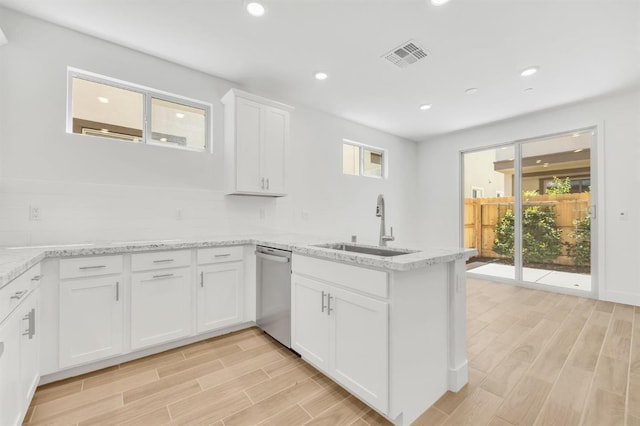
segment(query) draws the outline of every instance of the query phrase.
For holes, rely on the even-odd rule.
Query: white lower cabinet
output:
[[[292,279],[292,348],[317,367],[325,370],[329,370],[329,320],[326,302],[326,295],[328,290],[325,284],[293,274]]]
[[[197,329],[198,333],[204,332],[241,322],[243,315],[243,262],[230,262],[198,267],[197,306]]]
[[[133,273],[131,281],[131,349],[138,349],[166,342],[191,335],[192,301],[192,277],[190,268],[158,270],[144,273]]]
[[[28,409],[30,399],[34,393],[39,381],[40,348],[39,343],[40,329],[39,324],[39,289],[36,289],[22,305],[18,311],[18,318],[20,322],[20,380],[21,400],[25,402],[24,411]]]
[[[61,368],[78,365],[120,354],[123,348],[123,290],[122,275],[113,277],[85,278],[71,281],[64,281],[60,283],[59,354],[59,363]]]
[[[20,388],[20,369],[16,367],[20,366],[20,322],[16,314],[8,316],[0,326],[0,425],[17,425],[21,416],[21,393],[16,390]]]
[[[294,274],[292,278],[292,347],[301,354],[303,358],[325,372],[337,382],[372,406],[383,412],[387,412],[389,400],[389,348],[389,308],[387,302],[366,296],[305,277]]]
[[[33,285],[35,278],[33,276],[39,277],[39,266],[29,271],[8,285],[14,287],[9,294],[16,303],[13,310],[4,317],[0,317],[0,425],[16,425],[20,423],[27,411],[32,397],[40,378],[39,373],[39,341],[40,331],[36,321],[39,314],[39,289]],[[17,292],[13,291],[18,287],[25,289]]]

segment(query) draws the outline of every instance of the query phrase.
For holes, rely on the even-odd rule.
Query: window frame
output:
[[[351,145],[359,148],[359,174],[350,174],[344,173],[344,168],[342,171],[342,175],[361,177],[377,179],[388,179],[388,152],[386,149],[370,145],[365,144],[344,138],[342,140],[342,151],[344,154],[344,145]],[[366,150],[376,152],[381,154],[381,176],[364,175],[364,151]]]
[[[66,132],[70,134],[130,143],[164,147],[193,152],[205,152],[212,153],[212,113],[213,105],[207,102],[129,82],[72,67],[67,67],[67,93]],[[141,94],[143,98],[143,135],[139,142],[122,139],[75,133],[73,131],[73,78],[81,79],[95,83],[106,85]],[[170,144],[153,140],[151,136],[152,117],[151,112],[152,98],[205,110],[205,147],[199,148]]]

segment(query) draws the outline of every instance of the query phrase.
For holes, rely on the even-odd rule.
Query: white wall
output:
[[[600,184],[595,195],[598,201],[600,249],[598,263],[600,298],[631,304],[640,305],[640,247],[637,242],[640,232],[640,202],[636,195],[640,181],[640,93],[636,91],[564,107],[439,137],[419,145],[419,180],[421,199],[421,217],[419,225],[422,239],[437,245],[456,246],[460,241],[460,231],[458,219],[460,178],[460,151],[468,149],[574,130],[594,126],[598,128],[598,139],[597,166],[592,164],[592,173],[598,173],[593,180]],[[620,219],[620,212],[626,212],[624,221]]]
[[[289,176],[290,196],[278,199],[255,197],[227,196],[223,195],[223,108],[219,100],[234,83],[214,77],[1,8],[0,25],[11,42],[0,48],[0,210],[0,245],[14,245],[116,240],[179,238],[221,234],[281,231],[330,234],[345,238],[354,233],[364,239],[376,241],[378,230],[375,208],[377,193],[384,192],[388,200],[389,223],[395,227],[399,242],[410,240],[415,230],[414,213],[418,204],[415,198],[417,147],[415,143],[297,105],[292,115],[292,163]],[[213,104],[213,154],[204,154],[65,133],[67,66],[74,67],[208,102]],[[390,154],[390,177],[387,181],[342,176],[341,171],[342,138],[349,138],[388,149]],[[41,207],[42,221],[28,221],[29,206]],[[260,93],[284,102],[276,93]],[[177,220],[177,208],[182,210],[183,220]]]

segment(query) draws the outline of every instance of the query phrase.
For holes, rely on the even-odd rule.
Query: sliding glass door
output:
[[[591,291],[592,241],[591,237],[592,173],[592,146],[594,142],[594,131],[587,130],[518,142],[495,148],[463,153],[464,230],[465,246],[478,249],[478,256],[471,259],[467,267],[470,273],[491,278],[513,280],[542,287],[547,286],[560,287],[587,292]],[[490,181],[494,186],[485,195],[481,185],[488,186]]]

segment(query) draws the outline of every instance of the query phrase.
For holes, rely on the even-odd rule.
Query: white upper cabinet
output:
[[[292,107],[238,90],[232,89],[221,99],[225,106],[225,187],[227,193],[234,194],[269,196],[286,196],[286,174],[289,139],[290,113]]]

